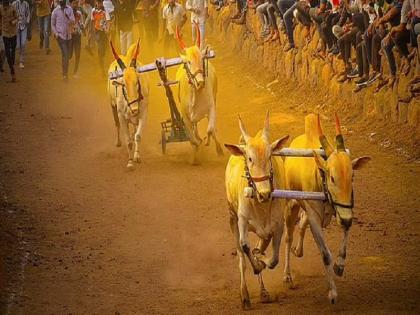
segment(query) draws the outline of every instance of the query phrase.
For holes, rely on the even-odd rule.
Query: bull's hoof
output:
[[[118,138],[118,140],[116,140],[115,145],[117,147],[121,147],[121,142]]]
[[[344,266],[336,265],[338,264],[334,263],[333,269],[336,275],[340,277],[342,277],[344,272]]]
[[[328,296],[330,303],[333,305],[337,303],[337,293],[334,291],[330,290]]]
[[[249,298],[244,298],[246,299],[242,299],[242,309],[245,310],[250,310],[251,308],[251,304]]]
[[[271,302],[271,298],[267,290],[265,288],[261,290],[260,295],[260,302],[263,303],[269,303]]]
[[[134,155],[134,162],[139,163],[140,163],[140,154],[137,152],[135,152]]]
[[[297,257],[299,257],[297,258],[303,257],[303,248],[293,247],[292,249],[292,253]]]
[[[261,260],[257,260],[256,265],[257,265],[254,269],[254,271],[253,269],[255,275],[257,275],[261,273],[266,267],[266,264]]]
[[[285,284],[289,289],[293,289],[294,287],[293,280],[291,274],[287,274],[285,275],[284,276],[283,281]]]
[[[134,165],[132,160],[130,160],[129,162],[128,160],[127,167],[128,170],[133,170],[134,169]]]

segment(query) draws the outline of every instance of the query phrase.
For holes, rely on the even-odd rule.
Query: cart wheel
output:
[[[165,130],[162,130],[161,144],[162,150],[162,154],[166,154],[166,135]]]

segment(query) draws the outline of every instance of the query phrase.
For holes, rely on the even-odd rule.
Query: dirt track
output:
[[[52,56],[46,56],[36,49],[33,41],[28,54],[27,69],[18,72],[19,83],[10,85],[2,74],[0,86],[0,148],[1,234],[1,314],[234,314],[240,312],[239,289],[239,274],[236,257],[232,256],[233,239],[230,233],[224,188],[224,170],[227,158],[218,158],[213,147],[203,149],[201,166],[194,167],[189,164],[191,150],[188,144],[170,144],[164,157],[159,146],[160,122],[168,117],[168,109],[160,89],[153,87],[148,120],[142,145],[142,163],[132,172],[125,171],[126,149],[114,147],[114,130],[103,81],[98,80],[93,59],[82,55],[82,79],[65,84],[60,81],[58,51],[56,47]],[[292,291],[282,285],[283,260],[277,270],[265,272],[266,284],[275,301],[270,304],[259,304],[256,278],[248,271],[253,313],[294,314],[338,313],[353,314],[403,314],[420,312],[420,231],[419,182],[420,164],[395,155],[368,140],[369,127],[344,120],[345,127],[355,131],[345,137],[354,156],[370,155],[373,159],[369,167],[357,173],[355,179],[357,221],[352,228],[344,278],[337,280],[339,298],[337,306],[329,306],[321,258],[309,232],[306,239],[305,256],[301,259],[291,258],[296,287]],[[241,112],[252,133],[261,127],[265,110],[271,108],[273,137],[288,134],[294,137],[303,131],[303,113],[294,110],[310,98],[284,90],[275,95],[263,88],[252,67],[235,62],[232,55],[219,50],[215,65],[219,75],[218,119],[219,137],[224,142],[236,142],[238,138],[237,113]],[[326,231],[330,247],[336,255],[341,234],[333,223]],[[326,130],[333,131],[325,120]]]

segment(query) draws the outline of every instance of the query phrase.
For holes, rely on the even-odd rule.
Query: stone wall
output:
[[[332,103],[336,102],[345,103],[357,112],[367,116],[379,118],[387,122],[407,124],[415,127],[419,126],[420,116],[420,98],[412,99],[409,103],[398,101],[409,96],[407,88],[409,81],[414,75],[414,70],[406,77],[402,75],[393,88],[384,87],[379,92],[374,93],[376,83],[356,93],[352,92],[355,86],[353,82],[343,83],[337,82],[338,75],[343,69],[343,62],[335,57],[331,60],[325,60],[311,57],[318,45],[319,38],[316,31],[310,43],[306,46],[302,25],[296,25],[294,32],[297,50],[284,53],[282,44],[276,43],[264,43],[259,39],[260,25],[258,18],[252,9],[247,14],[246,25],[237,25],[230,22],[230,18],[236,10],[236,5],[225,6],[220,12],[212,8],[209,29],[223,39],[223,42],[250,60],[256,62],[275,78],[283,80],[295,81],[306,89],[321,89],[327,93]],[[383,57],[384,73],[388,72],[386,61]],[[281,34],[281,43],[286,43],[287,39],[284,34]]]

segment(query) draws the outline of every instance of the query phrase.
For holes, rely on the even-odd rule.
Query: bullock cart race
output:
[[[295,4],[260,2],[187,0],[183,1],[52,1],[2,0],[0,8],[1,31],[0,46],[0,198],[0,314],[420,314],[420,166],[417,76],[420,58],[412,43],[405,55],[400,25],[389,30],[389,38],[380,33],[381,25],[391,23],[397,9],[416,17],[416,1],[401,1],[375,20],[377,1],[363,2],[377,30],[359,36],[356,1],[343,2],[342,7],[350,20],[342,27],[327,16],[334,14],[335,1],[328,3],[324,24],[305,2]],[[384,67],[380,62],[394,53],[390,41],[397,46],[402,58]],[[374,47],[379,43],[379,65]],[[373,48],[365,44],[372,35]],[[380,83],[389,74],[389,83]],[[401,18],[404,27],[411,22]],[[324,30],[331,25],[333,33]]]

